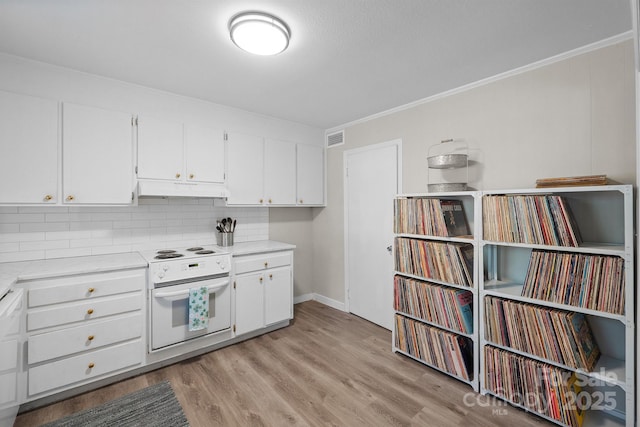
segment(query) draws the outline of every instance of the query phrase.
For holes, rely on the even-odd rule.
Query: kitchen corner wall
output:
[[[19,261],[103,254],[200,245],[210,245],[216,242],[215,229],[216,221],[229,216],[237,219],[238,223],[234,238],[235,243],[253,240],[265,240],[269,238],[269,209],[265,207],[248,208],[217,206],[213,199],[177,198],[154,198],[141,198],[138,206],[126,207],[0,207],[0,262]]]
[[[343,154],[347,150],[398,139],[402,140],[402,193],[424,193],[427,189],[427,148],[446,138],[464,138],[469,145],[471,186],[479,190],[532,188],[537,178],[580,175],[603,174],[620,183],[636,184],[636,120],[633,41],[628,39],[617,43],[572,55],[476,85],[391,113],[345,127],[345,144],[327,149],[327,208],[314,210],[313,232],[314,276],[314,292],[335,301],[344,302],[344,243]]]

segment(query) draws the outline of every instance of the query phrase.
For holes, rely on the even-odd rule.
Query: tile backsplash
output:
[[[137,207],[102,207],[98,206],[84,207],[49,206],[37,207],[0,207],[0,262],[19,261],[137,251],[142,250],[181,247],[191,245],[216,244],[215,222],[224,217],[237,218],[237,226],[234,237],[235,242],[269,239],[269,209],[265,207],[225,207],[223,201],[211,199],[153,197],[140,199]]]

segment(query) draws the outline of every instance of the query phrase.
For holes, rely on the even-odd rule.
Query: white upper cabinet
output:
[[[2,151],[0,158],[0,203],[22,204],[57,203],[58,197],[58,103],[52,100],[4,92],[0,92],[0,144]]]
[[[227,155],[228,181],[229,196],[227,202],[230,205],[287,206],[306,205],[322,205],[324,201],[324,151],[322,147],[305,145],[274,139],[265,139],[255,136],[233,133],[228,135]]]
[[[302,144],[298,144],[297,147],[297,204],[302,205],[324,205],[324,147]]]
[[[133,149],[132,114],[106,110],[93,107],[63,103],[63,125],[62,129],[63,139],[63,202],[67,204],[132,204],[133,186]]]
[[[227,161],[228,175],[227,180],[229,193],[228,204],[247,205],[260,205],[264,203],[263,189],[264,159],[264,145],[263,138],[256,136],[238,133],[230,133],[228,136],[227,147]]]
[[[183,124],[144,116],[138,116],[138,178],[174,180],[183,178],[183,164],[184,160],[183,153]]]
[[[296,204],[296,144],[277,140],[266,139],[265,143],[264,160],[264,200],[267,205],[292,205]]]
[[[186,180],[191,181],[219,183],[224,183],[225,179],[224,163],[225,157],[224,131],[206,127],[187,124],[185,127],[185,155],[186,159],[185,170]]]

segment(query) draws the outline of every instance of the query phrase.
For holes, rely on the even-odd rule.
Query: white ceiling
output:
[[[424,98],[632,30],[630,0],[205,0],[0,0],[0,51],[45,62],[327,129]],[[291,27],[292,36],[289,49],[274,58],[253,56],[238,49],[229,39],[227,31],[228,20],[235,14],[247,10],[267,11],[281,18]]]

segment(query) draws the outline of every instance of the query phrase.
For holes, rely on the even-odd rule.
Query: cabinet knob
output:
[[[263,199],[259,199],[259,203],[263,203]]]
[[[189,174],[189,179],[193,179],[195,175],[193,174]]]
[[[73,195],[69,195],[66,197],[66,201],[73,201],[75,199]]]
[[[269,274],[269,279],[272,280],[273,279],[273,275],[271,274]]]
[[[300,199],[299,202],[301,204],[303,204],[303,199]]]
[[[272,204],[270,203],[272,203],[272,199],[270,199],[272,198],[268,199],[268,203]]]
[[[95,290],[95,288],[91,287],[89,288],[88,289],[88,293],[93,293]]]
[[[261,275],[259,278],[259,282],[262,283],[263,282],[263,278]]]
[[[53,196],[48,194],[46,196],[45,194],[44,200],[47,201],[51,201],[53,198]]]
[[[87,312],[88,315],[90,315],[94,313],[94,310],[92,309],[88,309]]]
[[[91,369],[95,367],[95,364],[92,362],[91,362],[88,364],[88,368]]]
[[[181,174],[180,173],[176,173],[175,176],[175,178],[180,178],[181,176]]]
[[[88,341],[92,341],[94,339],[94,335],[89,335],[87,338]]]
[[[264,262],[264,267],[267,268],[268,266],[268,262]]]

